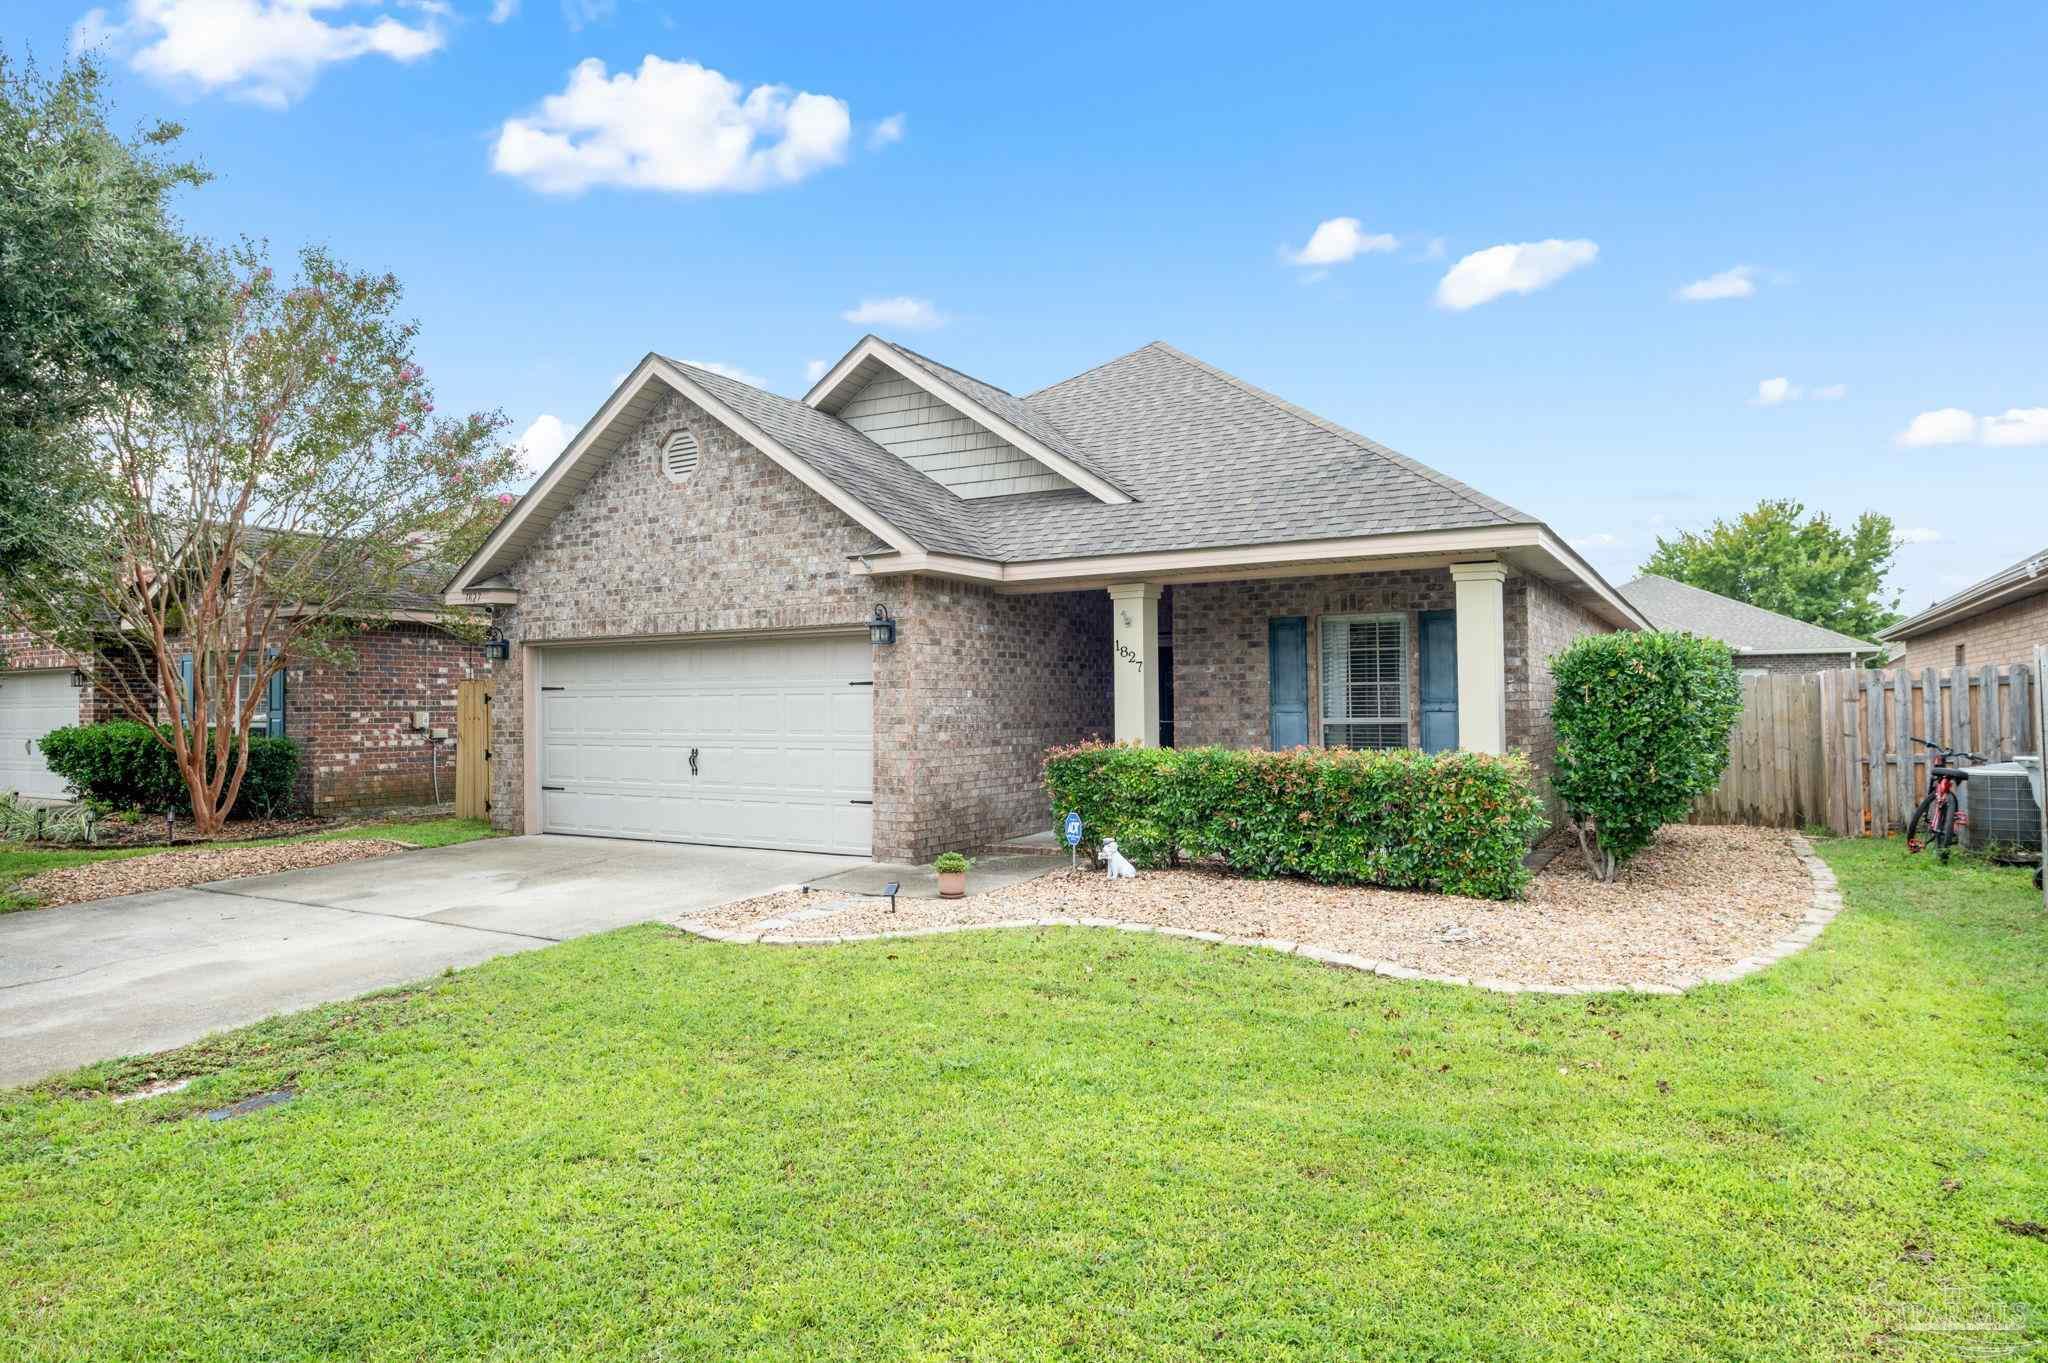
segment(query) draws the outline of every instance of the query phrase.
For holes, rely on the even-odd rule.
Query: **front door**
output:
[[[1275,751],[1306,745],[1308,741],[1308,684],[1305,617],[1276,617],[1269,620],[1269,745]]]
[[[1458,687],[1455,618],[1454,611],[1432,611],[1419,613],[1419,641],[1421,688],[1421,744],[1424,752],[1433,753],[1456,748],[1458,740]]]

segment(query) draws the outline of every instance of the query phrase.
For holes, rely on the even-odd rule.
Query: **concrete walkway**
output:
[[[0,1084],[18,1084],[93,1061],[180,1046],[214,1031],[578,936],[652,919],[671,918],[865,864],[860,858],[565,837],[543,836],[487,840],[317,868],[0,916]]]

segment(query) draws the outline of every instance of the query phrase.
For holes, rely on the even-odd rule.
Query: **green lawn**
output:
[[[2029,1313],[2048,1327],[2048,1241],[1999,1226],[2048,1221],[2048,921],[2023,874],[1905,857],[1896,844],[1824,844],[1851,904],[1813,949],[1741,983],[1680,998],[1515,998],[1365,977],[1263,952],[1091,930],[987,933],[812,951],[718,946],[646,926],[501,960],[404,992],[300,1014],[143,1065],[115,1063],[0,1099],[0,1355],[10,1359],[1331,1359],[1953,1359],[1959,1339],[1907,1327]],[[83,1092],[197,1071],[192,1090],[117,1108]],[[220,1124],[192,1114],[290,1081],[291,1103]]]
[[[497,835],[487,822],[480,820],[442,818],[369,822],[315,834],[258,842],[226,842],[207,844],[209,848],[256,846],[365,837],[390,837],[423,846],[440,846]],[[0,842],[0,913],[39,906],[33,897],[16,889],[21,881],[48,870],[94,862],[154,854],[174,849],[156,848],[97,849],[91,848],[44,850]]]

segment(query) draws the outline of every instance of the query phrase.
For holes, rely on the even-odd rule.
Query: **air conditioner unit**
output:
[[[2040,854],[2042,847],[2040,758],[2034,757],[1969,768],[1967,839],[1972,849],[1998,848]]]

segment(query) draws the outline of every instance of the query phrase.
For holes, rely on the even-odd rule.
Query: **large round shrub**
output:
[[[1719,642],[1676,632],[1622,632],[1586,637],[1552,660],[1557,747],[1554,789],[1565,804],[1594,873],[1607,880],[1651,843],[1662,824],[1683,820],[1695,798],[1717,787],[1728,762],[1727,737],[1742,711],[1741,689],[1729,647]]]
[[[190,810],[190,793],[172,752],[144,725],[130,721],[112,721],[57,729],[45,735],[39,744],[50,770],[66,780],[80,795],[117,808],[135,808],[155,812]],[[287,808],[291,802],[300,760],[297,745],[287,737],[249,739],[249,763],[231,817],[266,817]],[[213,775],[223,754],[222,745],[209,744],[207,771]],[[236,749],[230,742],[224,751],[231,760]]]

